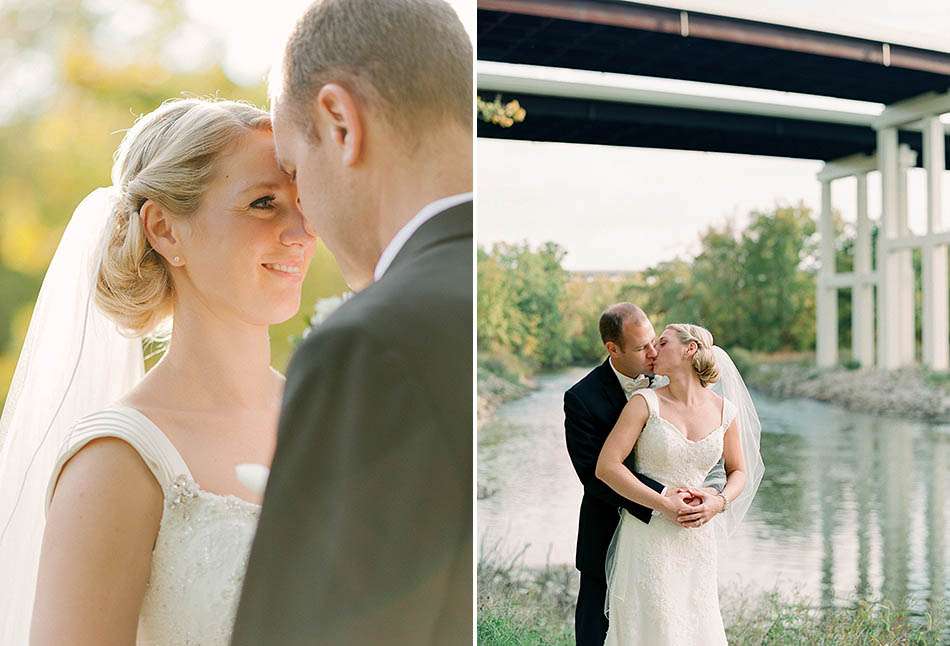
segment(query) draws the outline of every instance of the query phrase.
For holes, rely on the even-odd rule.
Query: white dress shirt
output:
[[[469,192],[462,194],[458,194],[442,198],[426,205],[409,221],[398,231],[383,251],[377,263],[374,273],[374,281],[379,281],[404,245],[421,226],[432,218],[445,211],[464,202],[473,200],[473,193]]]

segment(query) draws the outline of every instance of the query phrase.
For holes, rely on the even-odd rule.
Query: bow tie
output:
[[[637,390],[650,387],[651,382],[650,378],[644,375],[641,375],[636,378],[629,380],[624,380],[623,389],[625,394],[629,395]]]

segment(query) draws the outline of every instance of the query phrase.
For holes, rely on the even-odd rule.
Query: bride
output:
[[[689,324],[669,324],[659,339],[655,371],[669,378],[669,384],[656,390],[644,389],[634,392],[601,450],[595,475],[621,495],[657,511],[649,524],[638,521],[625,511],[611,543],[607,564],[609,626],[606,645],[697,645],[726,644],[726,637],[719,607],[717,581],[717,544],[729,536],[747,511],[764,471],[759,451],[760,426],[752,401],[733,363],[724,351],[713,345],[713,337],[705,328]],[[728,481],[719,495],[721,505],[702,506],[706,509],[722,509],[717,516],[710,511],[689,515],[689,521],[674,522],[668,518],[677,516],[667,509],[671,499],[642,484],[622,463],[634,449],[636,470],[692,498],[703,500],[709,493],[700,489],[708,472],[722,457]],[[724,398],[716,394],[708,387],[721,379]]]
[[[227,644],[261,500],[239,485],[234,469],[238,463],[271,463],[284,378],[271,367],[268,328],[297,314],[314,240],[297,205],[296,187],[276,164],[268,113],[241,102],[186,99],[169,101],[136,122],[123,138],[113,170],[113,188],[95,190],[76,209],[45,278],[0,423],[0,620],[1,644]],[[145,376],[141,338],[156,335],[173,315],[174,325],[164,357]]]

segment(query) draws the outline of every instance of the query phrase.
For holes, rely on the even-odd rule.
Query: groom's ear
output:
[[[327,138],[329,142],[340,148],[343,165],[352,166],[361,158],[364,129],[361,106],[352,93],[339,84],[329,83],[320,88],[313,106],[316,114],[321,139]]]

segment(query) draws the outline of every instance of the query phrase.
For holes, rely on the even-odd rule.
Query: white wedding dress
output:
[[[717,580],[717,545],[713,523],[696,528],[683,528],[657,513],[647,525],[624,510],[611,547],[613,560],[608,577],[609,628],[605,646],[678,646],[727,644],[719,606]],[[736,408],[728,399],[724,400],[721,424],[699,441],[691,441],[674,425],[660,416],[658,397],[652,389],[645,389],[635,392],[647,401],[649,417],[637,441],[634,452],[637,471],[670,487],[687,486],[701,488],[709,471],[722,458],[724,433],[736,416]]]
[[[47,498],[48,506],[54,485],[65,462],[90,441],[97,438],[114,437],[124,440],[140,454],[164,492],[164,509],[156,542],[153,550],[150,577],[139,619],[136,645],[141,646],[228,646],[230,639],[249,554],[259,515],[260,506],[232,495],[224,496],[201,490],[181,456],[161,430],[135,408],[113,406],[84,418],[76,424],[64,444],[54,469]]]

